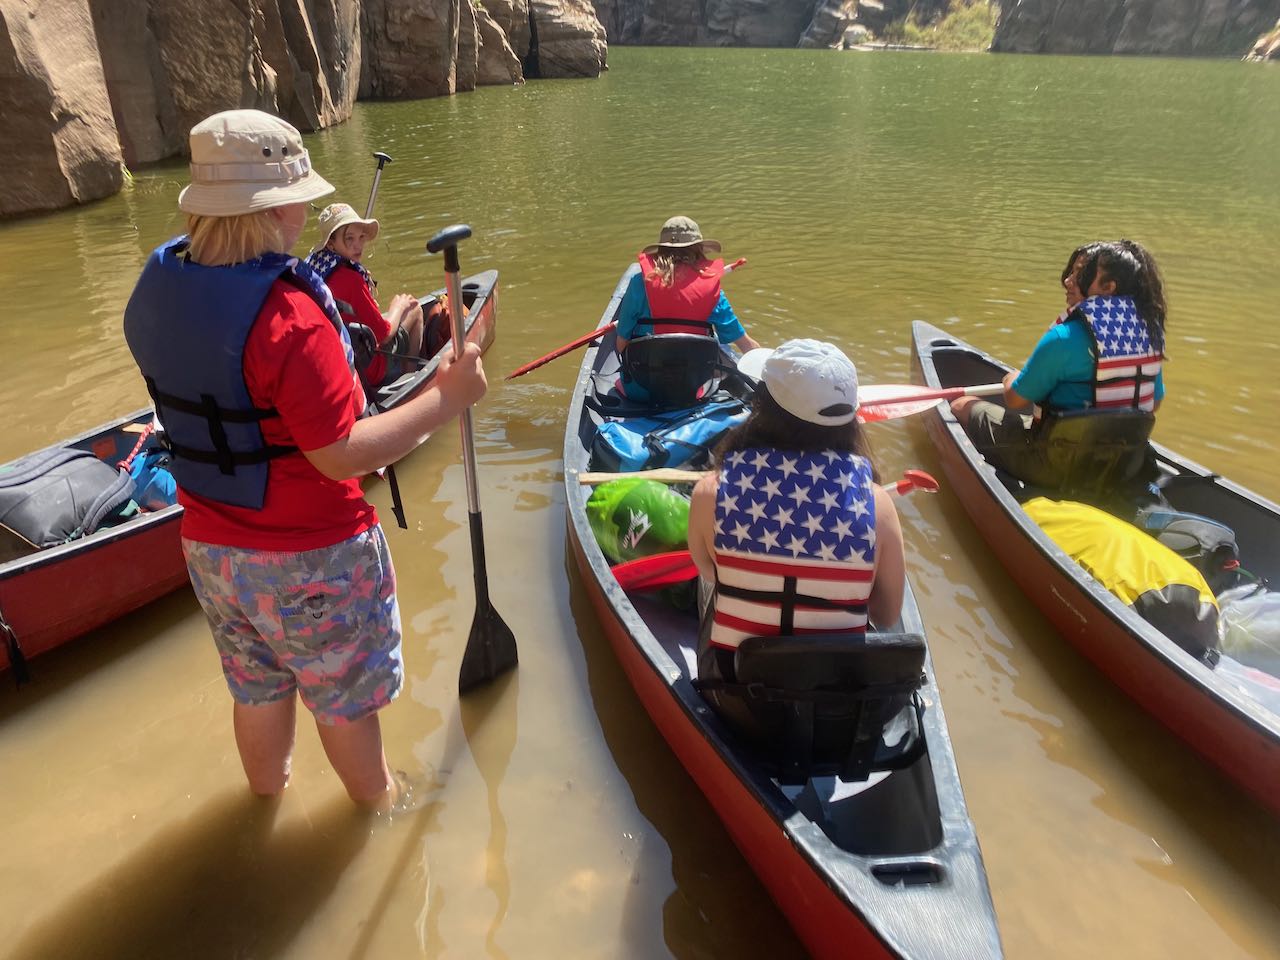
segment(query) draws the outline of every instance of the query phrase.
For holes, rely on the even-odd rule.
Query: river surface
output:
[[[626,263],[671,214],[688,213],[748,267],[725,281],[734,306],[762,343],[813,334],[844,345],[867,383],[908,381],[910,320],[926,319],[1017,362],[1063,305],[1057,278],[1067,253],[1082,240],[1128,235],[1150,246],[1168,278],[1170,362],[1157,439],[1280,501],[1276,311],[1280,290],[1280,69],[1231,62],[1002,56],[614,49],[611,72],[597,81],[541,82],[431,101],[358,105],[351,122],[308,138],[317,168],[363,210],[377,149],[392,154],[377,203],[384,231],[369,261],[383,294],[441,286],[441,265],[423,246],[439,226],[465,220],[476,233],[460,250],[464,273],[497,266],[502,282],[498,341],[485,359],[492,388],[475,412],[493,601],[519,637],[520,670],[459,705],[455,679],[474,605],[457,430],[444,430],[400,468],[411,529],[388,528],[399,576],[409,678],[400,699],[382,715],[391,763],[418,781],[419,810],[375,824],[353,814],[309,724],[300,724],[293,782],[278,807],[248,798],[231,734],[229,701],[202,615],[186,589],[36,662],[31,686],[0,688],[0,955],[32,957],[796,957],[803,951],[705,801],[648,720],[611,654],[566,558],[560,451],[576,357],[507,384],[500,375],[593,327]],[[950,492],[902,505],[908,549],[971,814],[976,824],[1009,957],[1280,957],[1280,826],[1131,702],[1060,640],[999,567]],[[184,164],[142,170],[121,196],[77,210],[0,226],[1,462],[142,405],[146,395],[121,339],[121,312],[147,251],[182,228],[175,204]],[[918,422],[870,427],[884,473],[941,468]],[[386,486],[369,492],[390,523]]]

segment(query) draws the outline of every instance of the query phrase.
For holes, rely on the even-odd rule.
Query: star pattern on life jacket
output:
[[[1132,356],[1147,355],[1153,352],[1145,324],[1140,317],[1134,300],[1129,297],[1094,296],[1081,302],[1079,308],[1092,329],[1102,359]]]
[[[869,467],[860,457],[829,451],[806,456],[784,451],[749,450],[732,453],[725,459],[717,502],[715,526],[717,549],[790,559],[805,557],[831,562],[871,563],[875,544],[874,513]]]

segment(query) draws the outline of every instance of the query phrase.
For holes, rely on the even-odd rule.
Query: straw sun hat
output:
[[[236,216],[290,204],[312,201],[333,192],[334,187],[312,169],[309,155],[296,128],[271,114],[256,110],[231,110],[215,114],[196,125],[190,132],[191,183],[179,193],[178,205],[183,212],[209,216]]]

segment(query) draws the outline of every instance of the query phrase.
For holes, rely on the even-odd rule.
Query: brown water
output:
[[[245,796],[219,666],[194,599],[184,590],[36,662],[37,683],[0,692],[0,956],[35,957],[788,957],[802,954],[796,939],[633,697],[566,562],[559,454],[574,358],[507,385],[499,375],[593,327],[626,261],[673,212],[686,212],[750,267],[726,282],[736,308],[763,343],[808,333],[843,343],[869,383],[908,380],[908,321],[926,318],[1010,359],[1021,359],[1062,304],[1056,276],[1068,251],[1082,240],[1126,234],[1149,244],[1165,270],[1171,304],[1169,390],[1158,438],[1271,498],[1279,500],[1275,309],[1280,300],[1280,71],[1223,62],[619,49],[611,73],[597,82],[548,82],[420,103],[359,105],[351,123],[310,138],[316,164],[358,208],[365,203],[375,148],[394,155],[378,201],[384,236],[369,263],[385,292],[440,286],[441,264],[422,255],[424,240],[446,222],[470,221],[477,235],[461,249],[464,270],[502,269],[500,336],[486,362],[494,385],[476,413],[493,601],[518,635],[522,667],[508,680],[460,705],[454,684],[473,605],[459,442],[450,428],[401,467],[411,529],[389,531],[400,579],[409,681],[383,719],[391,761],[420,781],[421,811],[374,824],[353,814],[309,727],[301,727],[292,786],[274,808]],[[1059,639],[1000,569],[951,494],[905,502],[904,527],[971,813],[977,825],[1008,955],[1018,958],[1280,957],[1280,826],[1138,709]],[[178,164],[143,172],[124,195],[82,210],[0,226],[2,461],[143,404],[145,395],[120,338],[120,313],[147,250],[181,228],[173,203],[186,171]],[[941,468],[919,424],[901,422],[872,428],[884,471]],[[389,518],[384,486],[370,493]]]

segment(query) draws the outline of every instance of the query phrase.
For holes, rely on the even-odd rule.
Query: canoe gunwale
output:
[[[1066,639],[1113,681],[1196,751],[1275,811],[1280,808],[1280,717],[1238,690],[1163,635],[1092,578],[1038,527],[974,445],[945,402],[925,414],[925,427],[966,510],[985,541],[1016,582],[1035,579],[1031,571],[1008,556],[1017,546],[1002,538],[1001,519],[1024,540],[1024,547],[1042,560],[1042,570],[1058,579],[1048,585],[1060,602],[1086,625],[1105,630],[1117,642],[1136,641],[1148,664],[1158,664],[1176,687],[1122,668],[1123,649],[1091,640],[1059,625],[1061,611],[1048,609],[1037,601],[1042,592],[1022,590]],[[1005,371],[1010,368],[999,359],[924,321],[913,323],[912,363],[923,384],[943,387],[933,357],[934,350],[965,353]],[[1178,473],[1202,477],[1220,489],[1265,512],[1280,516],[1278,505],[1153,441],[1152,446],[1161,462]],[[1252,763],[1230,762],[1210,730],[1215,724],[1255,738],[1254,751],[1272,755],[1272,786],[1258,785],[1247,776]],[[1210,711],[1203,717],[1181,715],[1171,707],[1174,700],[1183,706],[1199,700]],[[972,486],[977,496],[960,496]],[[1070,601],[1076,598],[1084,613]],[[1095,622],[1089,612],[1103,619]]]

